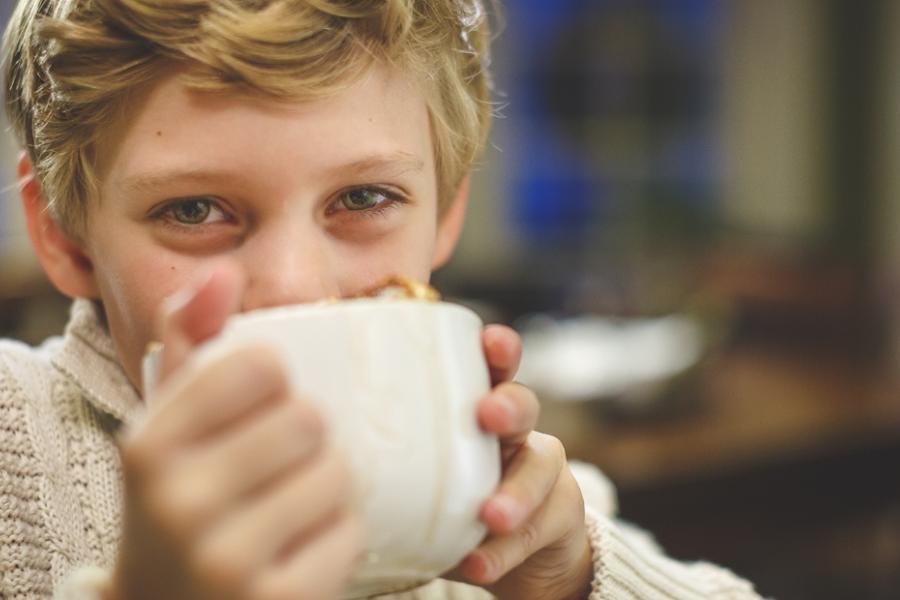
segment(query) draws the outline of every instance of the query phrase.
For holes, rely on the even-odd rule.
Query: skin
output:
[[[125,526],[109,598],[335,598],[364,545],[360,522],[344,503],[350,483],[342,456],[325,442],[324,424],[310,404],[292,394],[276,361],[265,348],[242,349],[200,369],[189,360],[196,345],[218,332],[229,315],[250,309],[352,295],[396,274],[424,281],[451,256],[462,226],[469,186],[464,180],[450,206],[439,216],[430,127],[424,98],[405,76],[376,64],[359,82],[327,100],[295,104],[233,94],[202,95],[186,89],[176,71],[162,78],[135,101],[123,126],[102,155],[100,198],[90,204],[84,243],[67,236],[49,215],[27,159],[19,161],[20,189],[32,242],[44,270],[63,294],[96,299],[103,307],[120,362],[135,387],[140,390],[139,362],[149,341],[166,343],[161,386],[148,402],[148,416],[120,440],[125,482]],[[480,426],[500,437],[504,463],[502,483],[480,511],[491,535],[447,577],[484,586],[503,599],[586,598],[592,574],[581,496],[557,439],[533,431],[540,410],[533,392],[511,381],[518,366],[521,342],[508,327],[487,327],[482,337],[495,388],[478,404]]]

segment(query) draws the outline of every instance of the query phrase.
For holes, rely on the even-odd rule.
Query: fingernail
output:
[[[472,553],[464,559],[462,567],[463,572],[468,579],[475,582],[482,581],[489,575],[490,567],[485,557],[478,553]]]
[[[147,347],[141,363],[142,373],[142,381],[143,397],[147,398],[153,395],[153,392],[161,370],[162,362],[162,353],[164,349],[163,343],[155,342],[150,342]]]

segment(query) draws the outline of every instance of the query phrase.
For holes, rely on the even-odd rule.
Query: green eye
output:
[[[210,201],[199,199],[187,199],[179,202],[172,207],[171,213],[175,220],[182,224],[195,225],[203,223],[210,215],[212,209]]]
[[[358,211],[372,209],[389,200],[385,193],[375,189],[367,188],[359,188],[345,192],[341,196],[340,201],[344,208],[350,211]]]

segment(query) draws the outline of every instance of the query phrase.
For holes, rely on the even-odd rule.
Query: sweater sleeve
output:
[[[616,507],[615,492],[610,482],[593,466],[572,462],[570,466],[581,488],[585,501],[586,524],[592,549],[594,570],[590,600],[760,600],[751,584],[739,578],[727,570],[705,562],[680,562],[667,557],[648,533],[613,518]]]
[[[91,562],[91,557],[77,542],[79,533],[83,533],[84,521],[68,499],[60,493],[68,490],[69,482],[64,478],[67,453],[62,438],[54,428],[55,418],[49,401],[53,387],[49,366],[36,350],[11,341],[0,341],[0,599],[55,598],[62,600],[100,600],[105,576],[100,568],[76,566]]]
[[[66,578],[54,594],[54,600],[103,600],[109,582],[110,574],[107,570],[90,566],[76,569]]]
[[[588,507],[587,514],[588,529],[594,554],[593,558],[595,573],[589,600],[620,600],[630,598],[646,600],[760,600],[751,584],[739,578],[727,570],[705,562],[682,563],[665,556],[645,534],[592,511]]]
[[[0,341],[0,598],[49,597],[52,591],[52,573],[55,561],[51,540],[44,525],[42,506],[42,491],[45,479],[29,435],[27,417],[27,399],[19,380],[12,375],[9,355],[13,353],[23,354],[25,350],[12,342]]]

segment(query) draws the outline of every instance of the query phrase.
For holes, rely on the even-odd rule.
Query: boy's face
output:
[[[242,310],[351,295],[396,274],[427,281],[434,263],[442,261],[456,237],[438,218],[436,176],[428,116],[423,96],[403,77],[383,67],[373,67],[360,81],[333,97],[297,105],[235,94],[199,94],[188,91],[176,75],[163,79],[144,96],[111,149],[102,170],[101,200],[90,208],[84,251],[92,267],[92,283],[103,305],[120,360],[133,383],[139,386],[140,361],[147,343],[153,339],[154,321],[162,300],[195,281],[207,265],[227,257],[243,270],[246,281]]]

